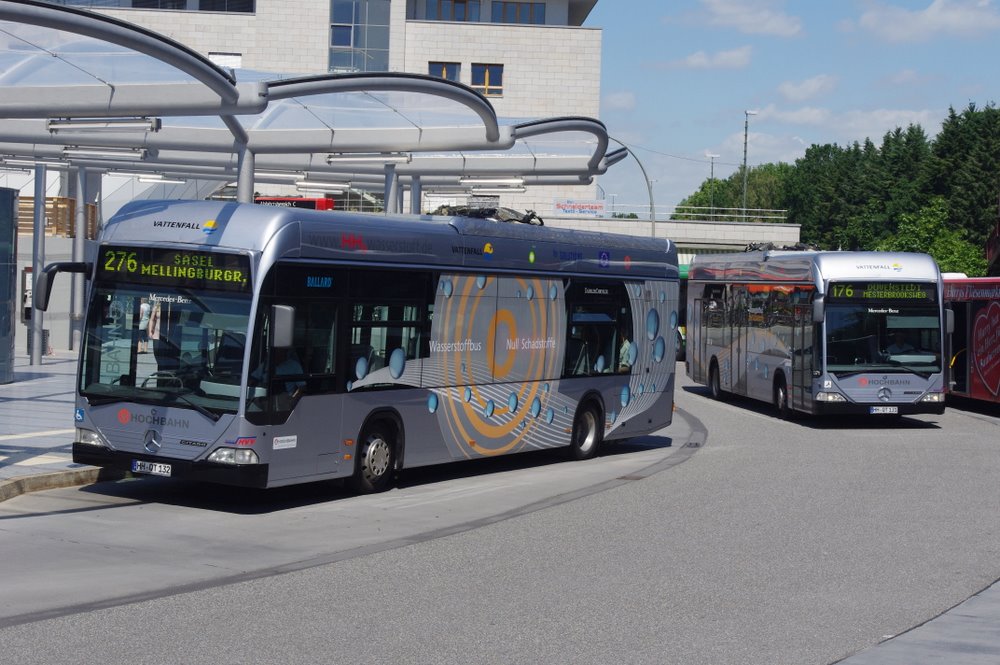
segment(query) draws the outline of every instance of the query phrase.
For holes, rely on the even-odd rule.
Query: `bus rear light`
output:
[[[842,394],[835,392],[818,392],[815,398],[817,402],[836,402],[840,403],[848,401]]]
[[[102,437],[96,432],[88,429],[76,428],[76,441],[79,443],[93,446],[106,447]]]
[[[941,392],[931,392],[923,396],[920,401],[922,402],[939,403],[943,403],[945,400],[945,393]]]
[[[344,456],[344,461],[350,461],[353,459],[353,455],[349,453],[345,453]]]
[[[217,463],[234,465],[255,464],[259,463],[259,459],[255,451],[251,449],[223,448],[219,448],[208,457],[208,461]]]
[[[343,442],[344,446],[353,446],[354,444],[354,440],[352,439],[344,439]]]

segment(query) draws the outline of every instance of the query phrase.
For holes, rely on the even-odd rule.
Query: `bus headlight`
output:
[[[93,446],[106,447],[103,438],[96,432],[88,429],[78,428],[76,430],[76,442],[81,444]]]
[[[922,402],[941,403],[945,401],[945,393],[941,392],[932,392],[924,395],[920,400]]]
[[[223,448],[219,448],[208,457],[208,461],[217,463],[234,465],[253,464],[259,463],[259,459],[256,453],[252,449]]]
[[[818,392],[815,397],[815,401],[820,402],[845,402],[848,400],[843,395],[837,392]]]

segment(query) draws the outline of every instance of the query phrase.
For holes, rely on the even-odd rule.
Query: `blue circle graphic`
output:
[[[389,363],[390,374],[393,379],[399,379],[402,375],[405,369],[406,360],[405,351],[401,348],[397,348],[391,353]]]
[[[651,341],[655,339],[659,331],[659,314],[654,308],[648,311],[646,319],[646,336]]]
[[[428,398],[427,406],[430,413],[435,413],[438,407],[439,403],[439,399],[436,393],[431,393]]]
[[[658,337],[654,343],[653,358],[655,362],[661,362],[665,354],[665,342],[662,337]]]

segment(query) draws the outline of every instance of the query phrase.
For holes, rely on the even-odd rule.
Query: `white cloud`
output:
[[[912,10],[891,5],[876,5],[859,16],[859,26],[893,43],[922,42],[939,35],[963,37],[980,36],[1000,29],[1000,14],[990,0],[934,0],[923,10]]]
[[[838,79],[833,75],[822,74],[797,83],[789,81],[781,83],[778,87],[779,92],[787,99],[794,102],[800,102],[832,91],[836,86]]]
[[[921,77],[914,69],[905,69],[892,74],[885,79],[889,83],[895,85],[908,85],[918,83],[921,81]]]
[[[770,0],[702,0],[702,4],[709,11],[709,24],[733,28],[745,34],[758,34],[789,37],[799,35],[802,29],[800,18],[786,14],[771,7],[780,3]]]
[[[704,51],[698,51],[678,60],[669,61],[656,66],[667,69],[742,69],[749,65],[752,54],[752,47],[746,46],[740,48],[708,54]]]
[[[606,94],[604,98],[603,104],[607,110],[621,110],[630,111],[635,109],[636,105],[636,100],[634,92],[624,91]]]

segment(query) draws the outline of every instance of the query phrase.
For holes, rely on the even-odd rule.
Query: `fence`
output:
[[[68,197],[46,197],[45,214],[45,232],[47,236],[60,236],[74,238],[76,233],[76,200]],[[18,233],[29,235],[33,233],[34,225],[34,197],[27,197],[21,196],[18,200]],[[95,239],[98,231],[98,218],[96,204],[85,204],[86,234],[86,239]]]

